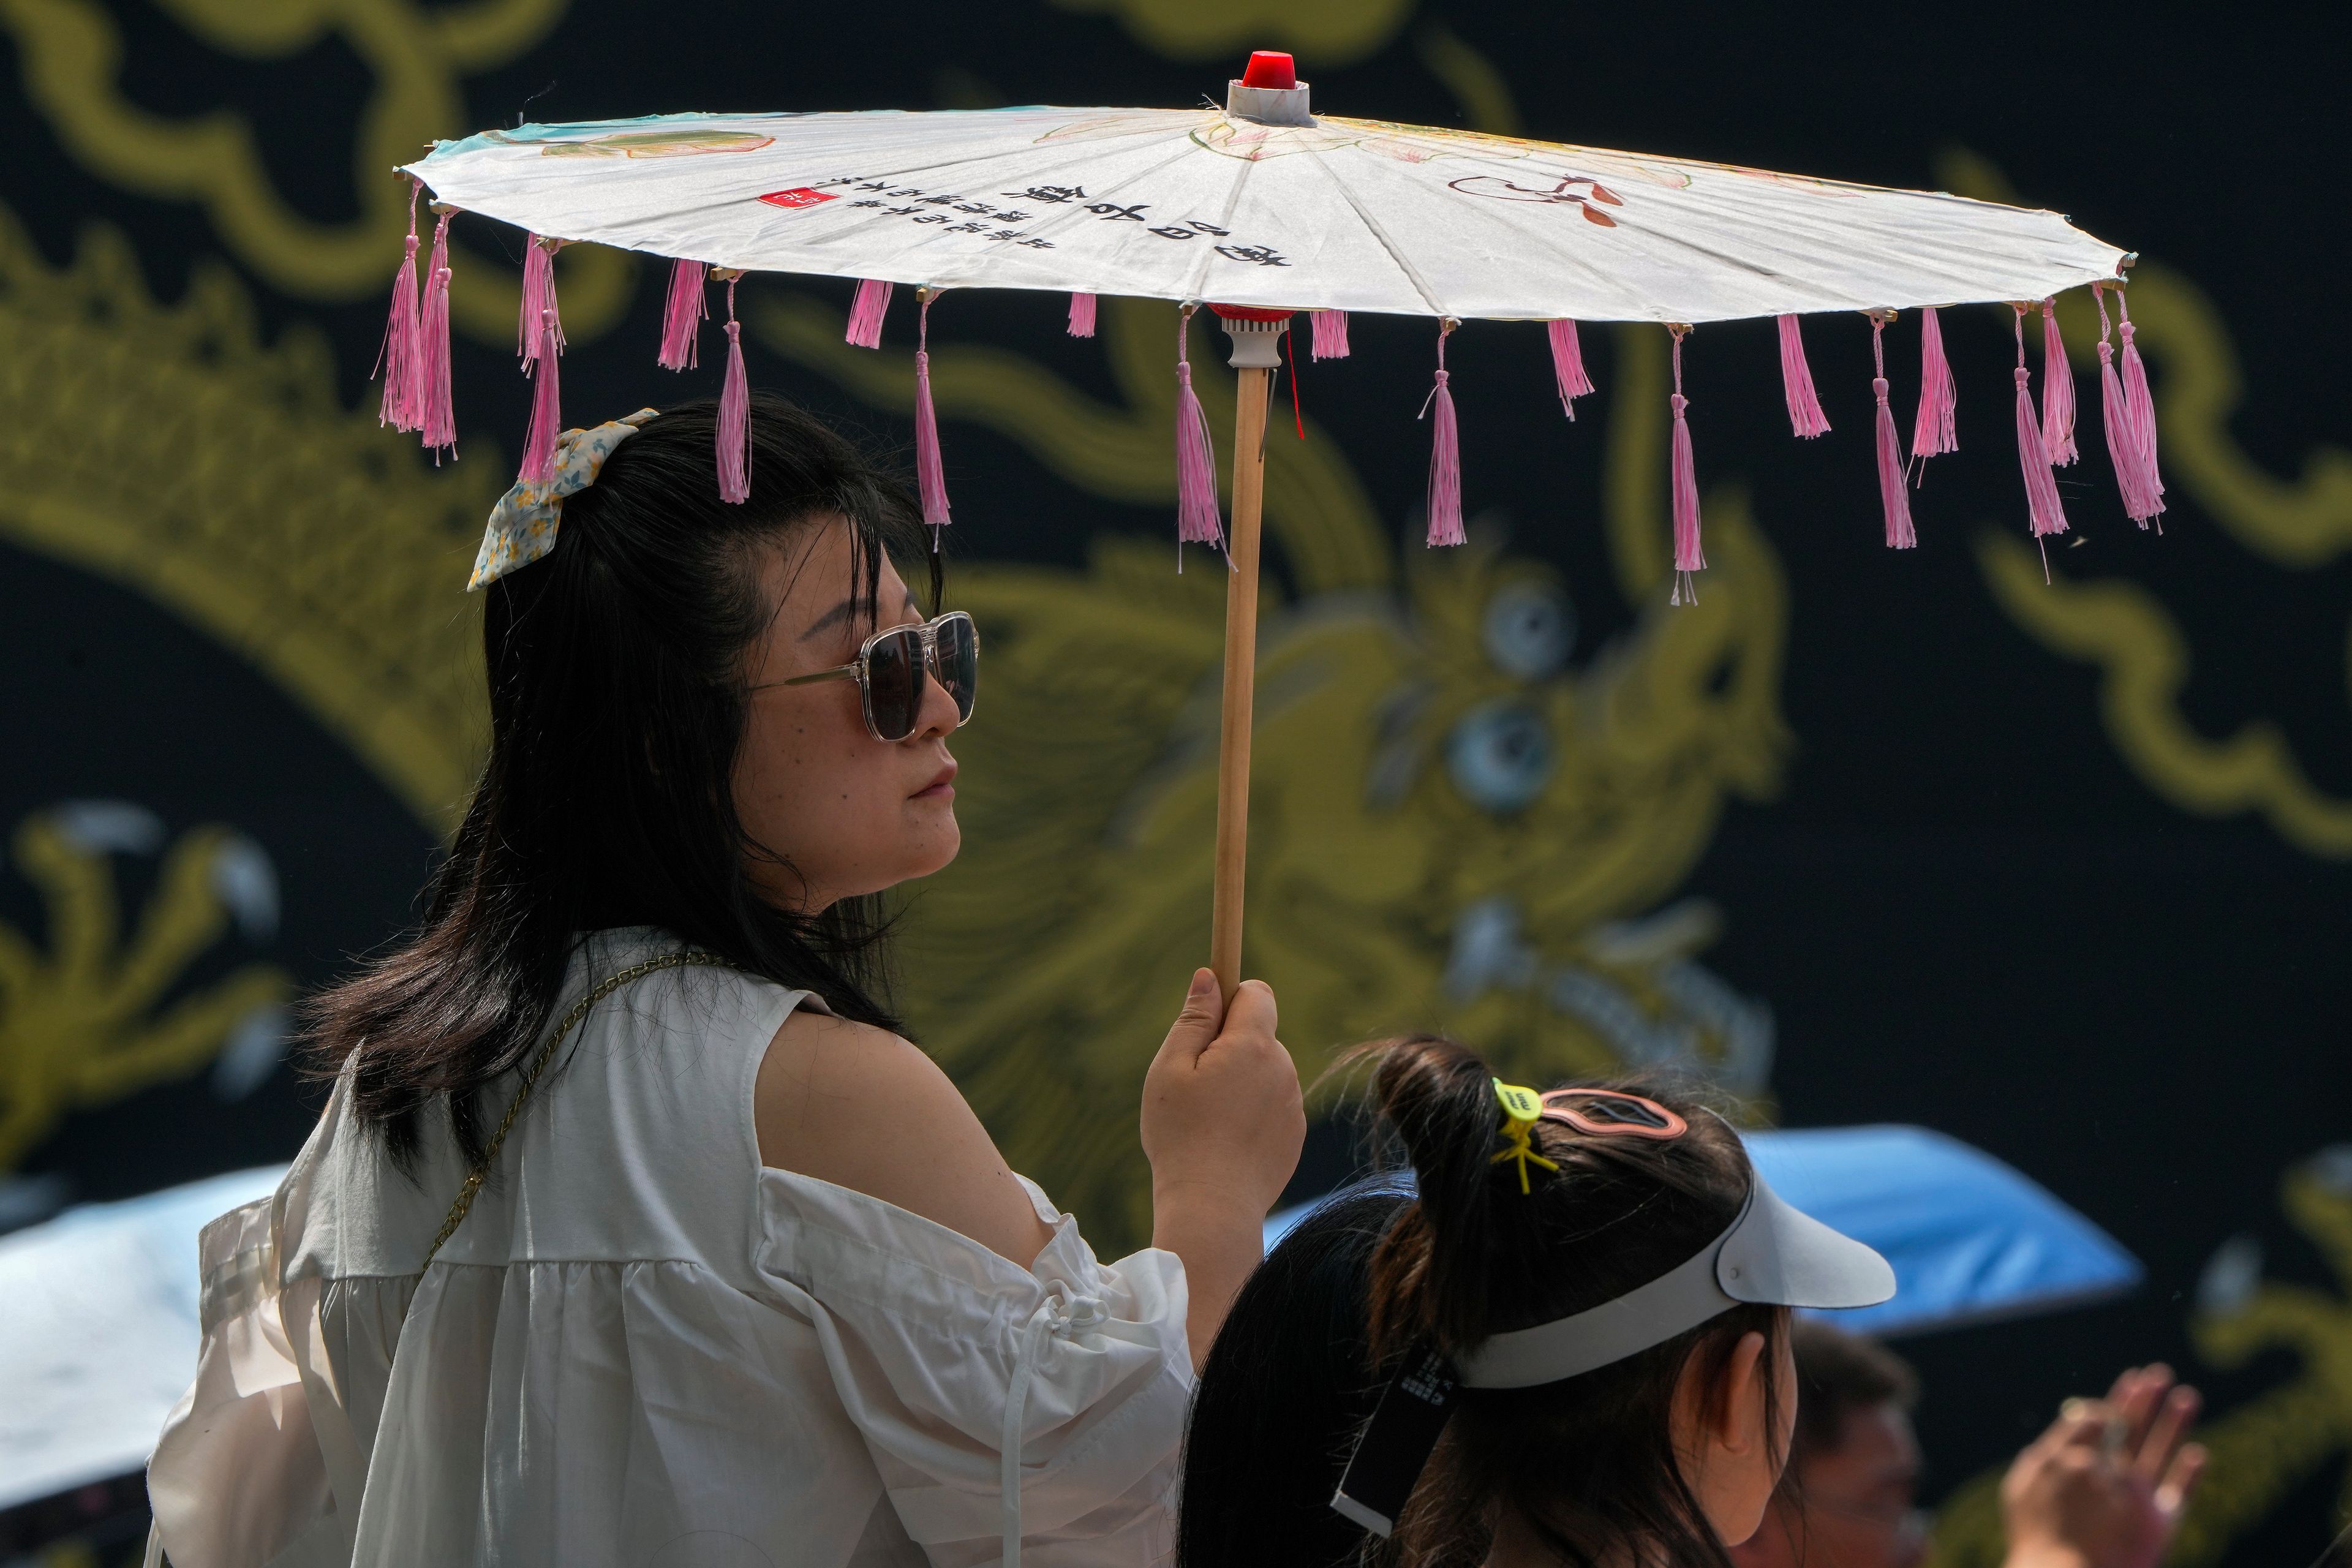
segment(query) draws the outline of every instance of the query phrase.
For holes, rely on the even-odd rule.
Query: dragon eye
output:
[[[1541,795],[1552,769],[1552,740],[1541,715],[1525,705],[1508,701],[1487,703],[1471,710],[1457,723],[1448,742],[1448,763],[1453,779],[1465,796],[1486,810],[1499,814],[1521,810]]]
[[[1485,616],[1484,642],[1493,661],[1503,672],[1521,679],[1541,679],[1557,673],[1565,664],[1574,643],[1576,628],[1572,610],[1559,591],[1539,583],[1524,582],[1503,586],[1491,600]]]

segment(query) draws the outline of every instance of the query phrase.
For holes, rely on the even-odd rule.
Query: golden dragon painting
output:
[[[1772,1016],[1702,961],[1727,915],[1684,890],[1730,801],[1771,799],[1794,747],[1779,706],[1789,601],[1780,560],[1733,482],[1707,495],[1712,590],[1693,609],[1666,610],[1663,354],[1643,334],[1615,339],[1607,416],[1575,434],[1606,443],[1604,498],[1584,527],[1607,541],[1605,579],[1570,583],[1491,527],[1450,554],[1397,547],[1402,517],[1377,504],[1328,429],[1268,451],[1266,525],[1284,585],[1264,610],[1247,965],[1279,989],[1286,1034],[1311,1074],[1335,1045],[1403,1025],[1456,1028],[1526,1076],[1680,1059],[1769,1106]],[[265,340],[246,283],[202,258],[182,299],[156,301],[121,236],[92,226],[67,262],[46,260],[0,209],[0,539],[137,590],[267,674],[437,835],[462,799],[480,749],[477,606],[454,591],[501,476],[497,453],[436,470],[341,404],[326,338],[299,320]],[[961,564],[950,591],[989,626],[990,700],[964,738],[966,857],[913,903],[907,926],[917,1031],[954,1071],[1006,1149],[1110,1244],[1144,1229],[1131,1117],[1142,1069],[1206,937],[1222,583],[1206,556],[1179,575],[1163,540],[1103,530],[1083,567]],[[303,219],[278,195],[235,111],[174,122],[124,96],[116,26],[94,0],[0,0],[31,100],[80,165],[127,192],[199,205],[220,248],[289,300],[342,302],[374,296],[399,250],[393,152],[457,131],[461,77],[517,55],[555,23],[561,0],[418,7],[399,0],[159,0],[178,26],[223,54],[281,59],[332,36],[373,73],[359,120],[359,218],[340,226]],[[287,981],[259,965],[161,1007],[181,969],[240,919],[227,833],[201,828],[168,852],[155,900],[127,924],[114,914],[104,837],[62,802],[16,825],[14,855],[48,916],[42,931],[0,931],[0,1174],[68,1110],[210,1068]],[[2147,789],[2199,815],[2252,814],[2305,854],[2352,856],[2352,806],[2310,781],[2288,731],[2256,716],[2216,741],[2179,710],[2190,645],[2159,596],[2134,583],[2074,579],[2026,592],[2017,547],[1989,537],[1979,555],[1994,600],[2054,655],[2099,667],[2100,721]],[[944,343],[931,367],[941,419],[1016,441],[1081,499],[1165,506],[1173,494],[1168,308],[1120,301],[1103,310],[1104,395],[996,347]],[[2352,1447],[2352,1318],[2326,1293],[2223,1278],[2192,1319],[2204,1355],[2229,1365],[2267,1344],[2294,1350],[2294,1369],[2213,1424],[2214,1460],[2181,1559],[2210,1563],[2292,1484]],[[2246,550],[2284,572],[2308,572],[2352,544],[2352,459],[2330,446],[2289,481],[2259,469],[2229,437],[2235,374],[2220,315],[2190,279],[2143,268],[2134,313],[2164,392],[2164,437],[2178,486]],[[840,314],[786,287],[746,293],[751,336],[879,409],[903,408],[907,367],[842,345]],[[1223,47],[1266,6],[1071,0],[1173,53]],[[583,345],[620,318],[636,272],[630,259],[583,245],[564,252],[566,329]],[[1504,75],[1461,39],[1433,28],[1416,47],[1488,130],[1517,129]],[[2289,1173],[2289,1210],[2342,1269],[2352,1181],[2325,1157]],[[458,330],[494,342],[511,331],[513,269],[469,255]],[[1408,7],[1282,7],[1292,31],[1325,27],[1339,52],[1381,47]],[[1965,1490],[1950,1511],[1940,1562],[1982,1561],[1982,1494]],[[1575,613],[1611,599],[1633,608],[1624,632],[1596,641]],[[1230,428],[1232,380],[1202,370],[1212,425]],[[1948,180],[1990,195],[1996,172],[1964,164]]]

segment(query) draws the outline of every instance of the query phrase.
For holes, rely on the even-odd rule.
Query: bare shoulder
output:
[[[772,1041],[758,1075],[753,1102],[761,1163],[861,1192],[948,1226],[1026,1267],[1051,1237],[982,1124],[944,1071],[917,1047],[887,1030],[801,1008],[786,1018]]]

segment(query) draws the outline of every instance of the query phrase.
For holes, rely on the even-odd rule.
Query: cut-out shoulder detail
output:
[[[778,1028],[757,1074],[753,1110],[761,1163],[868,1195],[950,1228],[1025,1268],[1034,1260],[1052,1235],[979,1121],[942,1069],[911,1043],[870,1025],[796,1010]]]

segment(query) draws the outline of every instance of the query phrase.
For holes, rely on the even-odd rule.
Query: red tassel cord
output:
[[[2160,497],[2149,494],[2130,427],[2126,395],[2116,364],[2102,283],[2092,285],[2101,321],[2101,338],[2096,351],[2100,361],[2103,425],[2107,447],[2126,513],[2145,531],[2164,509]]]
[[[2031,532],[2042,545],[2046,582],[2049,578],[2045,538],[2068,531],[2042,433],[2041,422],[2033,407],[2022,334],[2025,307],[2014,306],[2017,356],[2014,376],[2016,387],[2016,422],[2019,454],[2029,505]]]
[[[1294,404],[1294,419],[1297,437],[1302,442],[1306,439],[1303,423],[1303,406],[1300,396],[1296,356],[1297,346],[1295,331],[1286,331],[1277,338],[1277,353],[1286,362]]]
[[[1339,310],[1319,310],[1311,312],[1312,331],[1311,357],[1316,360],[1346,358],[1349,356],[1347,313]]]
[[[1433,450],[1426,499],[1428,547],[1457,546],[1466,542],[1462,513],[1458,425],[1444,361],[1445,339],[1458,323],[1449,317],[1441,321],[1433,389],[1423,408],[1426,414],[1433,405]]]
[[[1876,406],[1875,423],[1878,478],[1885,524],[1885,542],[1891,549],[1912,549],[1917,542],[1909,507],[1906,474],[1906,461],[1889,401],[1889,384],[1884,370],[1883,331],[1888,317],[1880,313],[1872,314],[1874,376],[1873,387]]]
[[[2158,461],[2158,434],[2150,390],[2143,363],[2136,343],[2136,335],[2124,290],[2119,287],[2116,291],[2124,391],[2126,395],[2126,426],[2132,436],[2134,452],[2140,467],[2140,483],[2154,510],[2150,516],[2162,513],[2164,489]]]
[[[418,286],[416,211],[422,184],[410,175],[412,187],[404,260],[396,271],[391,295],[387,326],[376,370],[383,379],[379,423],[401,431],[416,431],[422,426],[422,332]]]
[[[1093,338],[1097,332],[1097,296],[1090,292],[1072,292],[1070,296],[1066,331],[1068,335],[1076,338]]]
[[[864,279],[858,284],[848,319],[845,340],[853,346],[878,350],[885,318],[892,289],[891,282]]]
[[[928,310],[936,291],[927,288],[919,289],[919,343],[916,357],[916,450],[919,492],[924,523],[934,528],[934,552],[939,550],[941,537],[939,531],[951,521],[930,383],[928,350]]]
[[[1570,420],[1574,420],[1573,399],[1596,391],[1582,361],[1577,326],[1573,320],[1556,319],[1548,322],[1548,331],[1559,395],[1565,413]]]
[[[1211,431],[1192,382],[1188,348],[1189,322],[1195,308],[1188,304],[1180,308],[1175,433],[1177,469],[1179,565],[1181,570],[1182,544],[1203,543],[1224,547]]]
[[[716,444],[717,483],[722,502],[740,504],[749,500],[750,444],[748,382],[740,344],[735,294],[740,273],[730,270],[723,273],[728,288],[727,299],[728,319],[723,329],[728,341],[728,358],[722,384]]]
[[[551,308],[543,310],[530,373],[534,380],[532,410],[520,477],[526,483],[543,484],[554,478],[556,440],[561,429],[560,384],[560,334],[556,311]]]
[[[1669,329],[1673,335],[1673,393],[1670,399],[1673,419],[1671,483],[1676,583],[1669,604],[1696,604],[1695,573],[1706,568],[1701,538],[1701,521],[1692,441],[1685,416],[1688,402],[1682,390],[1682,342],[1690,328],[1676,324]]]
[[[659,367],[675,372],[698,367],[698,327],[707,317],[704,264],[682,258],[674,261],[666,308],[657,363]]]
[[[530,235],[524,258],[519,332],[519,354],[526,369],[534,362],[541,348],[541,325],[550,312],[559,312],[553,269],[553,257],[563,242]],[[556,353],[561,353],[565,345],[560,326],[560,311],[554,341]]]
[[[1798,316],[1786,312],[1778,317],[1780,355],[1785,401],[1795,436],[1810,440],[1828,432],[1832,428],[1822,408],[1805,355]]]
[[[1931,306],[1922,310],[1922,386],[1915,423],[1910,456],[1921,459],[1956,450],[1956,384],[1946,356],[1937,310]]]
[[[2042,397],[2042,427],[2044,446],[2053,467],[2072,466],[2079,458],[2074,432],[2076,416],[2076,400],[2072,369],[2063,342],[2052,298],[2042,301],[2043,334],[2043,384]]]
[[[448,231],[455,209],[439,210],[420,310],[419,409],[423,446],[437,454],[446,448],[454,458],[457,441],[454,423],[449,300],[453,274],[448,263]]]

